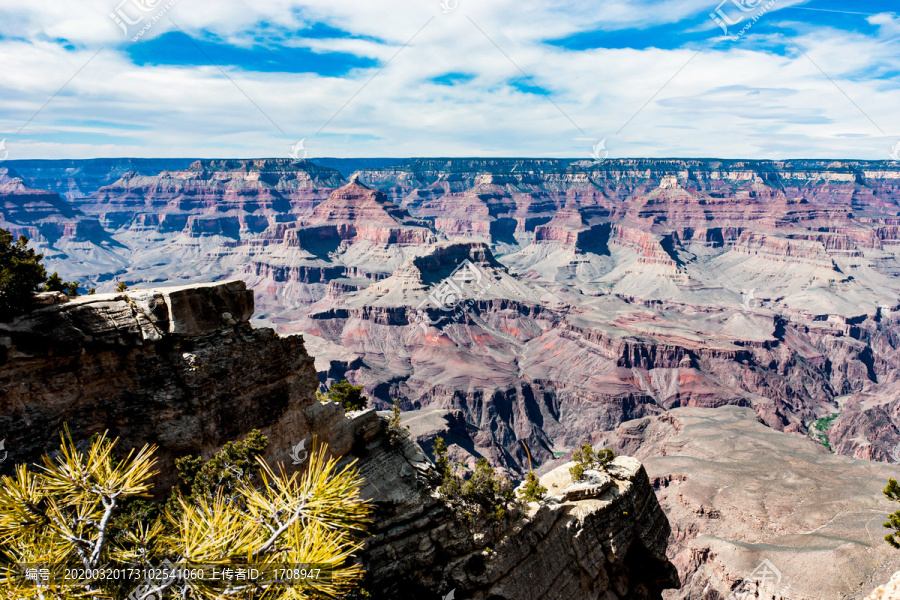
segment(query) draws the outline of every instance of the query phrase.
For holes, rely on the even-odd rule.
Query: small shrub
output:
[[[401,448],[405,438],[409,436],[409,428],[402,425],[401,414],[401,410],[399,404],[399,400],[394,399],[391,409],[392,413],[388,420],[388,440],[391,447],[397,449]]]
[[[461,478],[456,476],[454,472],[455,468],[463,468],[461,464],[453,465],[447,455],[448,448],[443,438],[437,436],[433,448],[436,468],[441,477],[441,484],[438,491],[445,499],[458,498],[461,491]]]
[[[508,480],[498,475],[486,458],[479,458],[474,470],[468,478],[462,484],[462,499],[467,510],[465,512],[472,521],[483,515],[496,522],[503,522],[506,518],[510,505],[515,503],[514,488]]]
[[[128,286],[126,282],[118,282],[115,288],[117,292],[124,292],[128,290]]]
[[[505,522],[512,508],[518,505],[513,486],[507,479],[500,476],[485,458],[478,459],[474,470],[469,471],[461,462],[452,466],[446,455],[447,447],[443,439],[438,436],[434,445],[435,464],[442,477],[442,483],[438,491],[452,506],[456,515],[470,524],[474,524],[485,519],[498,523]]]
[[[577,463],[569,469],[571,477],[573,481],[579,481],[583,479],[585,470],[582,464]]]
[[[203,500],[210,500],[220,494],[227,499],[232,499],[240,481],[245,480],[257,465],[257,458],[262,456],[268,444],[268,438],[258,430],[252,430],[244,440],[236,442],[230,440],[209,461],[204,461],[198,456],[186,456],[176,459],[175,464],[181,484],[175,489],[167,507],[170,511],[177,512],[179,507],[178,496],[184,496],[188,502],[194,504]]]
[[[346,412],[362,410],[368,406],[368,399],[362,395],[363,386],[355,386],[345,379],[340,382],[332,384],[331,388],[326,393],[316,392],[317,399],[323,402],[332,401],[340,403]]]
[[[528,502],[540,502],[546,496],[547,488],[541,485],[539,479],[531,469],[527,474],[524,487],[519,493],[520,500]]]
[[[885,535],[884,539],[889,544],[896,549],[900,549],[900,510],[898,510],[888,516],[889,520],[883,523],[884,528],[893,529],[892,533]],[[895,479],[890,478],[887,486],[883,491],[884,495],[890,500],[900,503],[900,485]]]
[[[446,443],[442,437],[436,437],[433,447],[433,451],[435,458],[435,464],[439,473],[446,479],[451,473],[451,467],[450,462],[446,455],[448,449]]]
[[[596,452],[590,444],[585,444],[573,453],[573,459],[576,464],[569,469],[573,481],[579,481],[583,479],[585,471],[601,468],[605,468],[616,456],[611,448],[606,448]]]
[[[62,279],[56,271],[49,276],[44,284],[44,291],[53,292],[63,292],[67,284]]]
[[[49,276],[43,286],[44,291],[53,292],[63,292],[72,297],[78,297],[78,290],[80,286],[80,282],[66,282],[59,276],[57,272],[55,272]]]

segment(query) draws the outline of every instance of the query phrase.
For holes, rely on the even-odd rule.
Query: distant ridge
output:
[[[95,158],[91,159],[39,159],[7,160],[0,163],[0,168],[11,168],[31,188],[51,190],[71,200],[77,197],[93,194],[103,186],[113,183],[126,173],[132,171],[143,175],[152,176],[166,170],[177,170],[186,168],[197,159],[193,158]]]
[[[338,170],[345,178],[349,177],[355,171],[370,169],[381,169],[404,163],[404,162],[410,159],[400,158],[311,158],[312,162],[321,166],[328,167]]]

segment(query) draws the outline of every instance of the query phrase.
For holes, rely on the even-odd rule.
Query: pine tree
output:
[[[529,502],[539,502],[546,496],[547,488],[541,485],[539,479],[536,475],[533,470],[529,470],[522,490],[520,490],[519,496],[521,500]]]
[[[0,597],[33,600],[130,597],[144,600],[195,598],[252,597],[246,580],[161,578],[143,585],[126,579],[71,579],[63,586],[64,569],[121,566],[151,568],[167,560],[180,569],[190,565],[251,565],[260,570],[277,565],[314,564],[325,570],[325,577],[306,578],[287,587],[275,586],[269,579],[256,584],[256,596],[278,600],[338,597],[359,587],[362,569],[353,563],[353,555],[360,550],[371,508],[359,495],[363,482],[352,462],[339,470],[337,458],[327,458],[327,447],[313,448],[303,474],[276,472],[257,455],[253,461],[258,473],[256,484],[245,473],[250,454],[255,454],[264,438],[256,435],[241,447],[237,442],[219,454],[224,458],[215,464],[184,461],[180,468],[194,481],[188,498],[176,491],[177,510],[142,511],[140,503],[151,494],[155,447],[145,447],[120,459],[114,452],[118,440],[110,441],[105,434],[93,438],[88,453],[80,452],[66,430],[57,458],[44,457],[44,466],[35,472],[19,464],[14,475],[0,478]],[[46,585],[26,579],[18,564],[54,564],[59,570]],[[215,476],[228,472],[235,476],[224,486]]]
[[[32,297],[47,279],[46,271],[41,262],[44,256],[27,247],[28,239],[21,235],[16,242],[8,230],[0,229],[0,321],[7,321],[31,308]]]
[[[72,296],[74,297],[78,295],[78,289],[80,286],[80,282],[67,282],[62,279],[57,272],[53,272],[47,279],[43,286],[44,291],[55,292],[65,292],[68,296]]]
[[[363,386],[356,386],[345,380],[332,384],[331,388],[326,393],[317,392],[317,398],[321,401],[331,401],[340,403],[347,412],[362,410],[366,408],[368,404],[368,399],[362,395]]]
[[[884,538],[889,544],[895,548],[900,549],[900,509],[888,516],[889,520],[883,523],[883,527],[894,530],[888,534]],[[883,492],[888,499],[896,502],[900,502],[900,485],[895,479],[891,478]]]
[[[471,525],[481,522],[486,518],[496,523],[501,523],[506,520],[511,509],[517,505],[514,488],[506,478],[500,476],[485,458],[478,459],[474,470],[468,470],[462,463],[452,464],[447,456],[447,446],[443,438],[437,436],[433,448],[436,467],[441,476],[442,481],[438,491],[444,499],[448,501],[458,517]]]
[[[616,456],[614,452],[611,448],[606,448],[596,452],[590,444],[584,444],[581,448],[576,450],[573,454],[573,460],[575,463],[569,470],[573,481],[579,481],[583,479],[585,471],[600,468],[605,468]]]
[[[409,433],[409,428],[402,425],[401,411],[398,399],[394,399],[392,404],[391,415],[388,420],[388,440],[391,447],[397,449],[401,448],[404,439],[408,437]]]

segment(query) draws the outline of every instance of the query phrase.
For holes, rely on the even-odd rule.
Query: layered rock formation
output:
[[[890,163],[844,162],[685,161],[421,160],[359,171],[348,184],[338,171],[310,163],[272,160],[198,161],[184,169],[149,175],[128,172],[73,207],[18,183],[9,184],[5,212],[22,231],[34,234],[50,265],[68,278],[86,280],[111,289],[113,281],[245,278],[258,292],[257,318],[286,332],[304,331],[323,354],[322,378],[347,377],[362,384],[382,403],[398,396],[407,407],[461,408],[468,423],[480,429],[478,450],[516,470],[525,464],[517,439],[530,439],[541,462],[594,430],[680,405],[749,404],[773,428],[804,432],[816,420],[843,410],[831,443],[839,452],[885,460],[900,439],[900,432],[878,407],[891,398],[897,342],[890,310],[900,304],[897,197],[900,174]],[[437,305],[428,296],[448,291],[444,279],[466,259],[471,241],[484,244],[491,284],[504,284],[461,305]],[[46,221],[68,233],[55,240],[40,233]],[[433,258],[450,255],[455,265]]]
[[[186,454],[209,454],[216,448],[256,427],[270,436],[269,460],[285,460],[293,444],[310,434],[313,418],[326,430],[345,422],[340,408],[313,403],[316,374],[299,338],[279,339],[272,330],[253,328],[248,322],[253,310],[253,295],[240,280],[220,284],[96,295],[41,309],[0,327],[0,424],[11,460],[2,466],[8,470],[14,462],[31,462],[57,447],[62,426],[67,423],[75,439],[88,439],[92,433],[108,430],[127,447],[139,447],[145,443],[160,445],[161,491],[175,482],[174,458]],[[346,452],[353,438],[347,438],[337,452]]]
[[[53,191],[29,187],[17,171],[7,168],[0,168],[0,227],[9,231],[17,238],[21,235],[28,237],[35,248],[44,255],[48,263],[69,265],[64,269],[72,279],[81,279],[86,275],[96,273],[96,267],[105,272],[114,272],[124,269],[129,261],[119,254],[125,248],[110,237],[109,233],[104,230],[99,220],[83,213]]]
[[[210,456],[226,441],[239,438],[255,427],[269,437],[266,459],[284,463],[296,442],[316,436],[334,453],[357,459],[367,483],[363,493],[375,503],[377,519],[361,559],[367,570],[366,588],[376,597],[414,598],[454,592],[460,597],[527,600],[560,598],[658,599],[663,589],[679,585],[676,571],[664,555],[670,529],[641,464],[623,457],[610,466],[607,486],[571,500],[564,473],[548,475],[548,485],[560,488],[559,499],[540,505],[533,504],[507,524],[470,530],[435,493],[435,470],[418,445],[407,439],[398,450],[388,444],[384,423],[372,409],[346,415],[337,403],[319,403],[313,396],[319,382],[300,336],[279,337],[272,329],[254,329],[248,321],[254,310],[253,295],[240,280],[217,284],[152,289],[91,296],[39,309],[0,328],[0,427],[5,433],[9,460],[1,466],[7,472],[15,463],[32,462],[58,445],[58,433],[66,423],[74,438],[83,444],[92,433],[108,429],[126,449],[151,443],[159,445],[159,493],[174,483],[173,458],[188,453]]]
[[[725,407],[716,409],[678,408],[661,415],[625,423],[610,433],[596,434],[595,443],[610,444],[618,452],[634,454],[644,462],[664,509],[673,524],[668,554],[682,575],[683,588],[666,592],[668,599],[723,598],[762,589],[758,598],[821,600],[859,598],[900,568],[900,554],[883,541],[882,521],[898,507],[881,493],[889,477],[900,478],[900,467],[835,456],[808,438],[776,432],[759,422],[757,416],[747,408]],[[756,578],[760,564],[772,572],[763,586]]]
[[[370,448],[361,468],[373,487],[382,517],[374,528],[375,535],[366,551],[367,577],[377,597],[420,598],[436,592],[443,596],[453,591],[459,597],[505,599],[660,598],[663,589],[679,586],[678,574],[665,556],[665,536],[669,530],[641,464],[631,458],[620,458],[608,469],[611,475],[608,488],[567,501],[568,464],[541,479],[549,486],[558,483],[559,501],[526,505],[526,510],[507,524],[464,525],[454,519],[445,505],[417,479],[427,460],[411,441],[404,452],[409,463],[398,463],[386,457],[384,447]]]
[[[55,252],[64,241],[44,242],[50,265],[68,279],[92,272],[87,281],[109,291],[115,282],[246,279],[257,292],[256,323],[275,325],[281,333],[303,332],[322,384],[346,378],[363,386],[380,409],[396,397],[404,409],[449,416],[430,419],[427,440],[440,433],[453,437],[452,456],[470,463],[485,455],[514,477],[527,469],[526,441],[536,466],[547,465],[579,444],[632,419],[654,418],[678,407],[745,407],[775,433],[820,439],[842,455],[886,462],[900,461],[900,413],[897,408],[900,289],[900,170],[890,162],[833,161],[608,160],[603,162],[512,159],[418,159],[392,165],[359,163],[355,177],[322,166],[275,160],[207,161],[157,174],[123,175],[72,205],[75,224],[95,222],[109,238],[107,246],[86,239],[83,253]],[[26,206],[36,198],[16,183],[7,206]],[[16,209],[20,226],[40,229],[42,208],[28,224],[28,212]],[[689,529],[689,513],[677,513],[676,528]],[[123,261],[97,260],[101,248]],[[706,555],[696,555],[697,566],[713,560]]]
[[[106,185],[112,184],[128,172],[135,172],[145,175],[155,175],[163,171],[182,169],[188,166],[194,159],[101,158],[97,159],[51,160],[32,159],[4,161],[6,166],[16,171],[29,187],[53,191],[70,200],[90,196]]]

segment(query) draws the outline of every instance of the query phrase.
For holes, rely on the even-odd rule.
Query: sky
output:
[[[152,157],[544,157],[549,158],[702,157],[763,159],[818,158],[900,159],[900,2],[882,0],[675,0],[270,0],[253,2],[236,0],[0,0],[0,160],[35,158]]]

